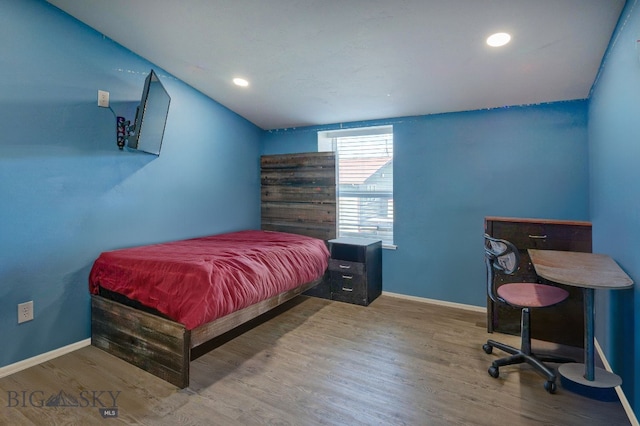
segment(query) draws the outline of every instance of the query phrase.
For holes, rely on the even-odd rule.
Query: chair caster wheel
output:
[[[492,366],[489,367],[488,372],[489,375],[494,378],[498,378],[499,376],[499,371],[498,367],[492,365]]]
[[[556,391],[556,383],[552,381],[546,381],[544,385],[545,390],[551,394],[554,394]]]
[[[485,343],[482,347],[485,353],[487,354],[491,354],[493,349],[493,347],[488,344]]]

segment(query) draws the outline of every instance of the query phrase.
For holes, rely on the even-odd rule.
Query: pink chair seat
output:
[[[510,283],[502,285],[497,288],[498,295],[511,305],[518,307],[526,307],[537,308],[551,306],[556,304],[562,301],[568,297],[569,293],[565,290],[561,288],[537,283]]]

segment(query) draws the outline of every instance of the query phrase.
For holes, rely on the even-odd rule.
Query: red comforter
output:
[[[158,311],[191,329],[322,276],[327,267],[329,254],[324,241],[306,236],[278,232],[260,231],[243,231],[232,233],[105,252],[100,255],[93,265],[89,279],[90,293],[97,294],[100,287],[126,296]]]

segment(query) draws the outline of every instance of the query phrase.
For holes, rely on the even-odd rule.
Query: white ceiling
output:
[[[160,67],[264,129],[272,129],[532,104],[587,98],[625,0],[183,0],[47,0],[54,5]],[[484,43],[487,36],[496,31],[506,31],[512,34],[512,42],[504,48],[490,48]],[[237,75],[250,80],[250,86],[243,89],[233,85],[231,79]]]

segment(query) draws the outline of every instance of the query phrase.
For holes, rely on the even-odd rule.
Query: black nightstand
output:
[[[381,294],[382,288],[382,244],[380,240],[360,238],[343,237],[328,241],[331,255],[329,262],[329,286],[331,294],[331,299],[366,306]]]

